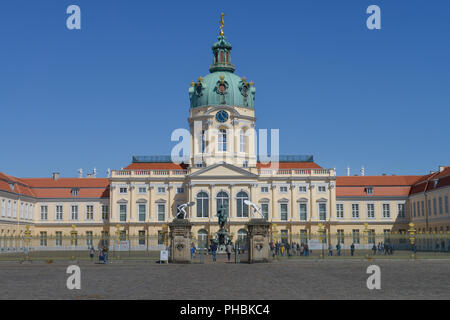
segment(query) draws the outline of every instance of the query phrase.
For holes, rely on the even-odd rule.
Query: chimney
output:
[[[350,176],[350,168],[351,167],[347,166],[347,176]]]
[[[360,170],[361,176],[365,176],[365,169],[363,165]]]
[[[52,175],[52,180],[56,181],[57,180],[59,179],[60,173],[58,172],[53,172]]]

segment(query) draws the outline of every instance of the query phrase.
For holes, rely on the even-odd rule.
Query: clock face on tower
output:
[[[215,117],[217,121],[223,123],[227,121],[229,117],[228,113],[226,111],[222,110],[218,111],[220,112],[217,112]]]

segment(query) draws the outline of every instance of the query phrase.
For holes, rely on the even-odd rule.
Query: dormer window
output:
[[[77,196],[79,195],[79,189],[77,188],[73,188],[72,191],[72,196],[76,197]]]
[[[14,191],[15,185],[14,183],[9,183],[9,186],[12,191]]]
[[[373,195],[373,187],[366,187],[365,190],[366,194],[369,195]]]

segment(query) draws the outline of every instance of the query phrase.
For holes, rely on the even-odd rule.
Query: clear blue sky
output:
[[[442,164],[450,165],[450,2],[415,0],[401,1],[361,0],[225,1],[51,0],[30,1],[0,1],[0,171],[21,177],[49,176],[55,169],[65,176],[76,176],[78,167],[90,172],[95,166],[102,177],[107,168],[118,169],[129,164],[132,155],[169,154],[174,144],[170,139],[171,130],[187,126],[189,107],[188,87],[190,82],[207,73],[212,60],[211,45],[216,41],[220,11],[225,12],[225,34],[233,46],[232,58],[238,74],[256,82],[257,128],[280,128],[280,154],[313,154],[317,163],[325,167],[336,167],[339,175],[344,175],[347,164],[355,174],[363,164],[367,174],[424,174]],[[82,13],[82,31],[71,31],[66,28],[66,8],[71,4],[80,5]],[[380,5],[382,15],[382,30],[372,32],[366,28],[366,8],[372,4]]]

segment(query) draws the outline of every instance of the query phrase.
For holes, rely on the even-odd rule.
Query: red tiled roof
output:
[[[109,178],[61,178],[54,180],[51,178],[21,178],[20,180],[26,183],[33,188],[106,188],[109,184]]]
[[[432,190],[435,189],[445,187],[450,185],[450,166],[446,166],[442,171],[435,172],[424,176],[413,185],[411,189],[410,194],[414,194]]]
[[[0,190],[4,190],[10,192],[40,198],[102,198],[109,197],[109,178],[61,178],[54,180],[51,178],[16,178],[0,172]],[[78,196],[72,196],[72,189],[76,188],[79,189]],[[14,190],[11,190],[10,183],[14,183]]]
[[[423,176],[417,175],[408,175],[406,176],[338,176],[336,182],[337,187],[344,186],[410,186],[420,179]]]

